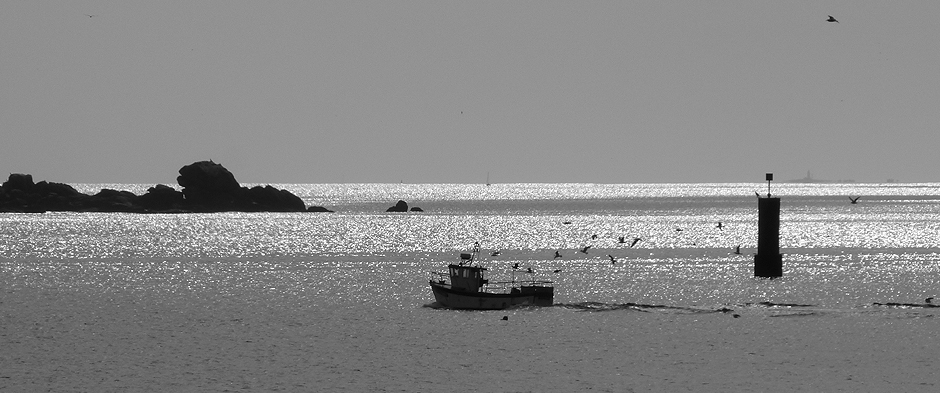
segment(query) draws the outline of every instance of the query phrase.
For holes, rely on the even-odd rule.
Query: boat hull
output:
[[[524,286],[509,293],[470,292],[457,290],[443,284],[432,282],[430,283],[436,302],[447,308],[458,309],[481,310],[498,310],[521,305],[544,306],[551,306],[553,302],[553,287],[543,286]]]

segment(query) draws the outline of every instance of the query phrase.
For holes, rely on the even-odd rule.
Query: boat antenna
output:
[[[481,246],[479,241],[474,242],[474,248],[471,254],[471,257],[469,261],[469,265],[472,266],[474,261],[478,256],[480,251]]]

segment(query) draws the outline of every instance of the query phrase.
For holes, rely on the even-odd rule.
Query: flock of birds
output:
[[[619,244],[624,244],[629,243],[628,248],[633,248],[643,239],[639,237],[634,237],[628,240],[626,236],[619,236],[617,240]],[[612,265],[616,265],[619,261],[614,255],[607,254],[608,259]],[[593,245],[586,245],[579,250],[579,253],[588,254]],[[714,227],[718,230],[724,230],[725,226],[722,221],[718,221]],[[850,204],[857,204],[861,197],[849,197]],[[741,255],[741,245],[737,245],[734,249],[733,254],[737,255]],[[558,259],[564,257],[558,249],[554,253],[553,259]],[[500,256],[502,251],[496,250],[491,253],[491,256]],[[513,270],[518,270],[520,267],[518,262],[513,265]],[[526,268],[526,273],[534,273],[533,268]],[[589,239],[596,240],[600,237],[595,234]],[[560,273],[562,269],[555,269],[552,273]],[[567,225],[573,223],[570,221],[564,221],[563,224]],[[677,233],[684,230],[681,228],[676,228]],[[758,197],[762,196],[758,192]]]
[[[628,248],[633,248],[643,239],[639,237],[634,237],[628,240],[626,236],[621,236],[617,239],[619,244],[629,244]],[[618,259],[610,253],[606,255],[612,266],[618,264]],[[591,245],[586,245],[577,251],[584,254],[589,254],[590,249],[594,246]],[[553,258],[554,259],[564,258],[560,250],[555,250]],[[717,229],[722,230],[724,226],[721,221],[716,224]],[[497,256],[501,255],[501,251],[497,250],[492,252],[491,256]],[[517,271],[520,267],[518,262],[511,267]],[[740,254],[740,245],[735,248],[735,254]],[[596,240],[600,237],[596,234],[591,236],[591,240]],[[531,267],[525,269],[527,273],[534,273]],[[562,269],[557,269],[552,272],[555,273],[560,273]],[[570,224],[570,221],[565,221],[564,224]],[[677,228],[676,231],[682,231],[682,228]]]

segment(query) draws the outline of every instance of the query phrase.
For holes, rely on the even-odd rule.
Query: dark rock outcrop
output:
[[[388,212],[407,212],[409,207],[407,203],[403,200],[399,200],[396,204],[395,206],[390,207],[385,211]]]
[[[410,207],[404,200],[399,200],[396,205],[388,208],[385,212],[409,212],[407,211],[416,212],[424,212],[420,207]]]
[[[9,179],[0,186],[0,211],[15,212],[42,212],[50,210],[65,211],[79,211],[84,209],[91,197],[80,193],[72,187],[66,184],[42,181],[38,183],[33,183],[32,176],[28,174],[10,174]]]
[[[306,211],[306,207],[301,199],[290,192],[286,190],[279,190],[269,185],[264,187],[258,186],[247,189],[248,204],[249,203],[252,211],[282,211],[286,212],[295,211]]]
[[[161,184],[148,188],[147,193],[139,197],[137,201],[140,206],[147,210],[154,211],[169,211],[181,208],[184,200],[183,193],[171,187]]]
[[[200,161],[183,167],[179,170],[180,174],[177,179],[178,184],[183,188],[182,192],[185,205],[199,211],[222,211],[245,210],[243,206],[238,206],[240,201],[238,197],[241,193],[241,187],[235,179],[233,174],[219,164],[209,161]]]
[[[183,191],[161,184],[149,188],[145,194],[139,196],[127,191],[104,189],[94,195],[83,194],[66,184],[44,182],[34,183],[31,174],[11,174],[8,180],[0,186],[0,212],[88,211],[111,212],[172,212],[176,213],[237,211],[254,212],[282,212],[331,211],[321,207],[306,208],[303,200],[287,190],[277,189],[271,186],[257,186],[250,188],[240,186],[232,173],[219,164],[209,161],[201,161],[182,167],[179,171],[180,175],[177,180]]]
[[[241,211],[252,212],[268,211],[275,212],[301,212],[306,211],[306,207],[301,199],[287,190],[279,190],[269,185],[264,187],[256,186],[251,188],[241,187],[235,179],[234,175],[221,165],[210,161],[202,161],[185,166],[179,170],[178,184],[182,187],[183,206],[188,209],[201,212]]]
[[[35,185],[33,181],[32,175],[28,174],[10,174],[8,180],[2,185],[2,189],[5,191],[19,190],[24,192],[28,191]]]
[[[138,196],[128,191],[121,191],[110,189],[103,189],[88,200],[87,204],[98,211],[116,211],[126,212],[143,211],[136,204]]]

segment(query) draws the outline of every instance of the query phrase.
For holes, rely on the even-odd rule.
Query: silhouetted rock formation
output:
[[[72,187],[65,184],[44,182],[34,183],[31,174],[11,174],[8,179],[0,188],[0,211],[29,212],[43,212],[49,210],[60,210],[69,211],[81,208],[92,197],[80,193]]]
[[[147,193],[139,197],[137,203],[146,210],[157,211],[169,211],[182,208],[183,202],[183,193],[171,187],[161,184],[148,188]]]
[[[388,212],[407,212],[408,210],[408,204],[404,201],[403,200],[399,200],[396,204],[395,206],[390,207],[385,211]]]
[[[306,207],[302,200],[287,190],[279,190],[269,185],[264,187],[258,186],[247,189],[248,203],[250,203],[250,210],[257,211],[282,211],[286,212],[295,211],[306,212]]]
[[[211,161],[200,161],[183,167],[179,170],[180,176],[177,177],[177,183],[183,188],[182,192],[184,200],[184,204],[201,211],[216,211],[241,210],[236,207],[237,197],[241,188],[234,175],[222,166]]]
[[[415,212],[424,212],[420,207],[410,207],[404,200],[399,200],[396,205],[388,208],[385,212],[406,212],[410,211]]]
[[[280,190],[270,186],[241,187],[230,172],[219,164],[209,161],[202,161],[181,167],[177,180],[183,190],[179,191],[162,184],[149,188],[144,195],[138,196],[128,191],[104,189],[94,195],[82,194],[67,184],[42,182],[34,183],[30,174],[11,174],[8,180],[0,186],[0,212],[88,211],[107,212],[174,212],[178,213],[238,211],[253,212],[332,212],[325,208],[312,206],[308,209],[300,198],[286,190]]]
[[[208,212],[233,211],[264,211],[295,212],[306,211],[306,207],[300,198],[286,190],[278,190],[271,186],[255,186],[250,189],[240,186],[231,173],[222,166],[211,161],[201,161],[183,167],[179,170],[180,175],[177,179],[179,185],[183,187],[184,206],[195,211]]]

